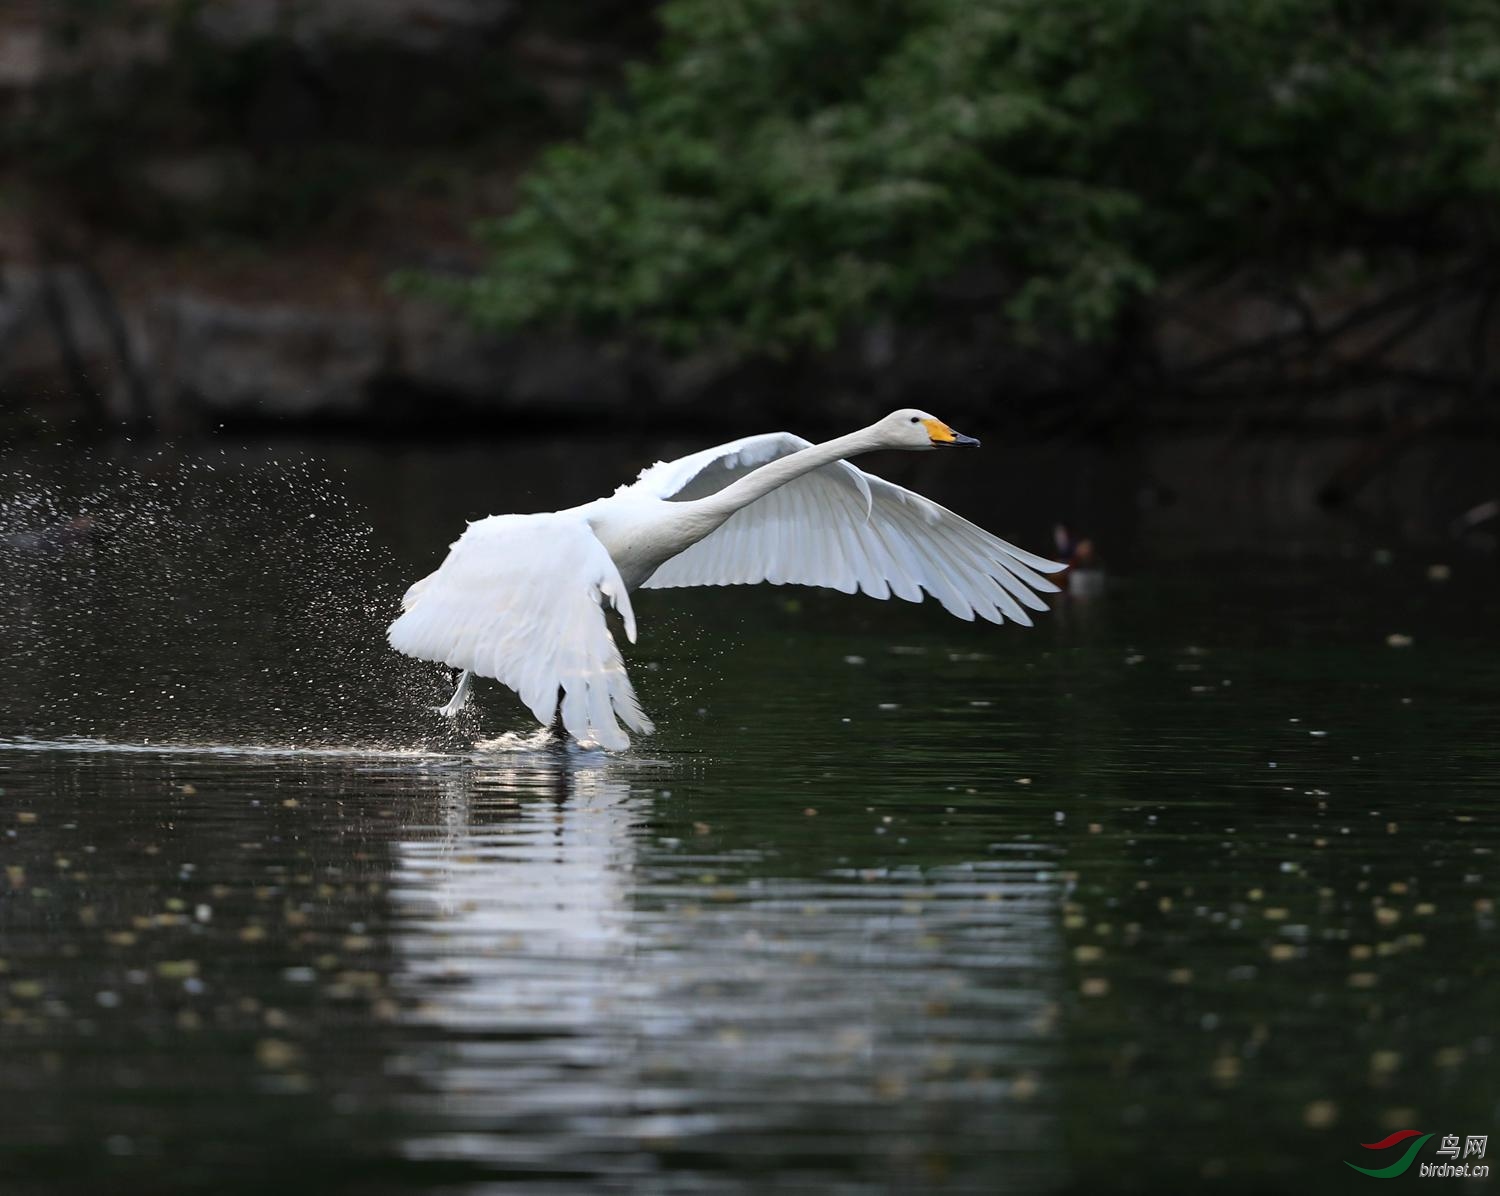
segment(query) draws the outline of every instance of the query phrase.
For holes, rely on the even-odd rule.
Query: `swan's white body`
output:
[[[921,496],[853,467],[844,458],[878,449],[978,444],[922,411],[899,411],[861,431],[817,445],[785,432],[754,436],[651,467],[607,498],[555,513],[493,516],[470,523],[438,570],[410,587],[387,637],[397,651],[465,670],[447,713],[455,713],[466,698],[470,674],[495,678],[513,688],[544,725],[558,712],[565,729],[577,740],[617,751],[630,744],[624,729],[650,732],[603,614],[604,599],[617,608],[631,643],[637,635],[629,595],[635,589],[740,584],[805,584],[920,602],[926,591],[959,618],[1031,624],[1025,608],[1046,610],[1037,593],[1058,590],[1042,575],[1065,567],[1017,548]]]

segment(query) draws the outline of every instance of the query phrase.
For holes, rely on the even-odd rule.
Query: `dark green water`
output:
[[[888,469],[1036,549],[1057,513],[1096,533],[1110,567],[1031,631],[960,624],[938,609],[781,589],[641,594],[631,672],[660,732],[618,759],[495,740],[531,728],[497,690],[455,731],[425,709],[446,696],[441,673],[385,654],[379,633],[401,588],[486,507],[555,507],[606,491],[643,459],[637,447],[550,444],[459,454],[344,452],[310,464],[286,446],[219,458],[28,463],[5,481],[0,670],[0,1192],[1006,1192],[1368,1190],[1375,1182],[1348,1169],[1399,1155],[1362,1149],[1395,1130],[1486,1136],[1500,1121],[1496,883],[1500,875],[1500,575],[1486,544],[1449,541],[1439,531],[1476,473],[1440,469],[1377,494],[1362,522],[1315,516],[1296,486],[1180,481],[1170,508],[1136,501],[1171,462],[995,453],[980,474],[947,474],[932,460]]]

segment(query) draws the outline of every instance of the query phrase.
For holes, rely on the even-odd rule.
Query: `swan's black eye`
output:
[[[911,417],[910,422],[914,424],[919,423],[919,417]]]

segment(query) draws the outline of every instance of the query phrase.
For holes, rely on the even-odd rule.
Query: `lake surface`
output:
[[[669,446],[548,440],[458,451],[262,446],[78,456],[12,454],[0,491],[0,1184],[3,1193],[988,1192],[1367,1190],[1368,1144],[1398,1130],[1481,1136],[1500,1126],[1500,957],[1494,904],[1500,872],[1500,576],[1491,539],[1449,535],[1451,519],[1494,492],[1493,446],[1435,446],[1406,460],[1345,517],[1319,514],[1309,499],[1341,447],[1236,449],[1190,442],[1131,452],[1017,448],[869,463],[1040,552],[1057,518],[1096,538],[1103,563],[1032,630],[958,623],[940,609],[778,588],[639,594],[640,641],[626,658],[658,732],[619,758],[548,747],[511,697],[490,687],[455,728],[429,712],[449,694],[448,674],[386,652],[381,635],[404,585],[429,569],[466,520],[492,510],[556,508],[605,492]]]

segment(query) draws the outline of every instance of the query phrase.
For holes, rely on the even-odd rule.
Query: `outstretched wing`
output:
[[[780,432],[750,436],[711,448],[668,462],[659,462],[643,470],[636,481],[617,490],[644,493],[664,500],[683,501],[700,498],[716,492],[755,468],[810,446],[810,441],[790,433]]]
[[[1025,551],[994,536],[939,504],[842,461],[800,477],[741,509],[712,534],[663,564],[644,584],[644,588],[769,583],[811,585],[919,602],[929,593],[956,617],[1032,625],[1026,610],[1046,610],[1039,593],[1057,592],[1058,587],[1041,574],[1058,572],[1066,566]],[[783,433],[736,442],[646,471],[637,485],[654,483],[659,497],[699,497],[723,487],[748,470],[810,443]]]
[[[619,751],[630,744],[616,717],[637,732],[653,729],[640,708],[618,650],[606,624],[602,603],[607,597],[621,614],[629,640],[635,642],[635,624],[629,596],[612,559],[584,521],[564,515],[500,515],[470,523],[438,570],[409,589],[403,603],[404,613],[392,623],[387,634],[391,646],[402,653],[497,679],[516,691],[541,723],[550,723],[562,690],[562,724],[576,739]]]

